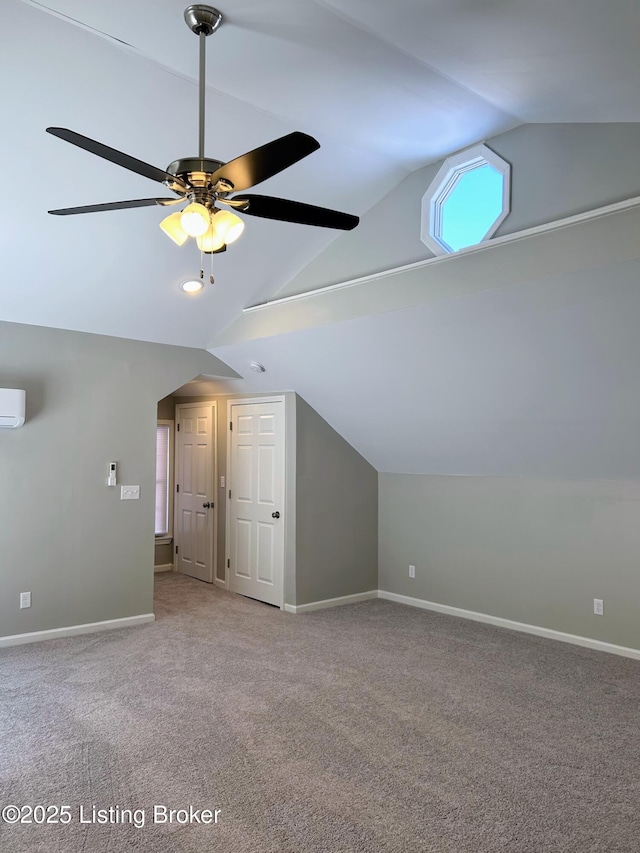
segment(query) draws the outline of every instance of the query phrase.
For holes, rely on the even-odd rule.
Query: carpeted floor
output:
[[[166,575],[157,579],[157,622],[148,626],[12,648],[0,652],[0,806],[70,806],[70,824],[0,826],[0,850],[4,853],[272,853],[425,853],[586,853],[640,850],[640,666],[638,662],[378,600],[295,617],[180,576]],[[153,823],[153,806],[220,809],[217,825]],[[137,829],[121,811],[103,815],[109,824],[79,823],[81,805],[85,821],[93,821],[91,808],[144,809],[144,826]]]

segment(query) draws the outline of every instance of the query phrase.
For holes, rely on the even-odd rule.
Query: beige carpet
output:
[[[480,853],[585,853],[640,850],[640,666],[637,662],[377,600],[296,617],[180,576],[167,575],[157,579],[157,622],[148,626],[14,648],[0,652],[0,805],[69,805],[72,819],[68,825],[0,825],[1,853],[266,853],[413,852]],[[217,825],[152,824],[153,805],[220,809]],[[89,821],[93,806],[144,809],[145,825],[79,823],[80,805]]]

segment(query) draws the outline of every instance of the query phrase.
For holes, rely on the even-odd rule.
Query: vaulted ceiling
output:
[[[0,319],[197,347],[209,347],[242,373],[251,355],[273,356],[276,367],[261,390],[297,389],[378,467],[390,470],[480,471],[477,455],[467,459],[450,436],[436,455],[414,463],[382,450],[392,441],[383,430],[371,444],[367,422],[373,412],[340,415],[360,380],[355,364],[378,364],[385,394],[394,378],[411,377],[401,384],[404,401],[440,387],[441,377],[427,378],[416,370],[415,359],[438,363],[434,350],[402,351],[398,341],[427,327],[434,334],[428,347],[455,348],[457,355],[447,362],[463,397],[478,380],[464,365],[479,365],[472,353],[438,338],[439,320],[469,342],[476,309],[479,335],[492,304],[477,296],[402,318],[403,311],[261,341],[260,346],[223,336],[245,307],[274,297],[328,249],[338,232],[249,218],[242,238],[214,262],[215,284],[193,300],[178,291],[178,283],[198,272],[200,256],[193,244],[178,248],[158,229],[162,209],[150,208],[59,218],[46,215],[47,209],[155,195],[159,186],[45,134],[47,125],[65,126],[164,169],[175,158],[195,155],[197,144],[197,40],[183,22],[184,0],[7,0],[1,9],[0,46],[4,119],[0,147],[5,171]],[[208,41],[206,154],[224,161],[295,129],[315,135],[321,150],[261,185],[258,191],[364,215],[414,171],[454,151],[528,123],[640,122],[639,8],[629,0],[538,0],[395,0],[235,0],[227,7],[219,0],[225,23]],[[442,391],[439,421],[462,423],[470,414]],[[525,295],[511,307],[532,335]],[[488,436],[501,434],[489,410],[477,414]],[[322,358],[327,349],[344,360],[328,372]],[[361,248],[340,235],[343,256]],[[504,394],[510,380],[502,376],[490,393]],[[512,471],[504,456],[487,469]],[[527,470],[537,471],[534,441]],[[406,447],[419,446],[418,433]]]

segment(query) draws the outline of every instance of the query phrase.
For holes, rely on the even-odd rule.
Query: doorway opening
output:
[[[208,583],[214,583],[216,572],[218,514],[216,489],[217,475],[217,405],[215,401],[184,402],[170,395],[159,402],[156,435],[156,481],[155,554],[154,569],[156,573],[174,571]]]
[[[168,463],[166,445],[157,440],[157,505],[155,571],[178,573],[278,607],[284,608],[285,565],[293,566],[295,518],[293,506],[295,491],[295,464],[291,457],[295,443],[286,439],[287,425],[295,416],[293,394],[244,395],[230,394],[217,382],[208,396],[201,395],[205,383],[197,381],[184,386],[158,404],[158,436],[163,429],[171,435],[172,449]],[[158,523],[169,515],[171,523]]]

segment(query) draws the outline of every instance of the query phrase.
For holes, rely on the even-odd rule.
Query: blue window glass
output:
[[[441,204],[441,232],[438,236],[451,252],[480,243],[487,232],[502,213],[503,207],[503,175],[490,164],[484,163],[459,175],[453,187]]]

